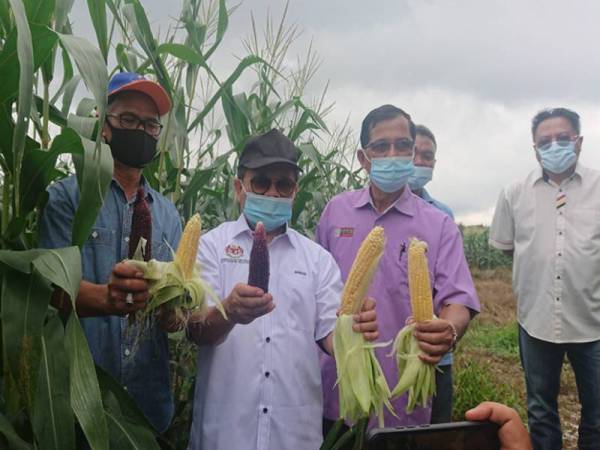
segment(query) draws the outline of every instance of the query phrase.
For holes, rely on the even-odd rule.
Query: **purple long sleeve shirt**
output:
[[[347,278],[360,244],[373,227],[378,225],[384,227],[386,238],[385,251],[368,292],[369,296],[375,299],[379,328],[380,342],[392,341],[411,313],[408,284],[407,253],[410,238],[415,237],[428,243],[427,254],[436,315],[445,304],[461,304],[478,313],[480,305],[464,254],[462,240],[458,227],[449,216],[419,198],[406,188],[396,203],[383,213],[377,212],[372,203],[369,187],[360,190],[342,193],[333,198],[326,206],[320,219],[316,235],[317,241],[333,255],[340,268],[343,280]],[[336,379],[335,359],[323,353],[321,357],[322,383],[324,394],[324,417],[335,420],[339,417],[338,392],[334,387]],[[417,408],[408,416],[405,411],[407,394],[393,402],[398,419],[385,410],[385,426],[412,425],[430,423],[431,408]],[[391,390],[397,384],[398,373],[394,357],[388,356],[391,351],[391,347],[375,349]]]

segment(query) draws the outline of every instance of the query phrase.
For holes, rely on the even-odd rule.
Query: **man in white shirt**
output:
[[[582,408],[578,444],[580,449],[600,449],[600,172],[582,166],[578,161],[582,144],[579,115],[562,107],[540,111],[533,119],[532,127],[535,155],[541,165],[523,180],[509,186],[500,194],[490,232],[490,245],[514,255],[513,286],[518,302],[520,353],[526,379],[529,425],[534,448],[546,450],[562,449],[562,438],[557,403],[563,359],[567,356],[575,373]]]
[[[277,129],[248,140],[240,157],[235,188],[243,213],[237,221],[226,222],[202,236],[198,256],[204,278],[221,298],[229,319],[224,319],[214,308],[210,310],[203,325],[188,329],[189,336],[200,345],[193,420],[189,448],[210,450],[263,449],[279,450],[318,449],[322,440],[322,393],[317,344],[328,353],[332,353],[332,334],[343,287],[338,266],[332,256],[320,246],[287,226],[291,216],[293,199],[297,191],[299,150]],[[247,284],[249,255],[252,245],[252,229],[259,220],[264,223],[269,243],[270,276],[268,293]],[[366,339],[373,340],[378,336],[374,303],[371,299],[356,318],[355,331],[362,332]]]

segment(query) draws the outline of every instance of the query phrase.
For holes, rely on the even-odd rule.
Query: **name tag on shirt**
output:
[[[354,228],[352,227],[340,227],[342,228],[337,228],[335,231],[335,236],[343,238],[344,237],[353,237],[354,233]]]

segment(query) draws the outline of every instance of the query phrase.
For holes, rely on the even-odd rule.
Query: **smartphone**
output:
[[[367,450],[373,450],[497,450],[501,450],[498,434],[498,425],[490,422],[466,422],[460,422],[391,428],[371,429],[367,434]]]

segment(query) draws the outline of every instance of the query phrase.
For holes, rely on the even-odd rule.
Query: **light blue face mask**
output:
[[[396,192],[406,185],[409,178],[414,172],[414,166],[412,157],[408,156],[404,157],[394,157],[374,158],[370,160],[365,153],[365,158],[371,163],[370,176],[370,180],[382,191],[388,193]]]
[[[275,230],[288,222],[292,216],[292,204],[293,200],[290,198],[278,198],[246,192],[244,208],[243,212],[245,217],[253,227],[260,221],[264,224],[265,230],[268,232]]]
[[[432,179],[433,169],[434,168],[422,166],[415,166],[413,175],[409,177],[408,184],[412,192],[413,191],[417,191],[422,189]]]
[[[543,150],[537,149],[539,155],[540,155],[542,167],[550,172],[557,174],[561,174],[571,167],[575,162],[577,158],[575,151],[575,142],[571,141],[567,146],[561,146],[555,141],[551,143],[549,148]]]

